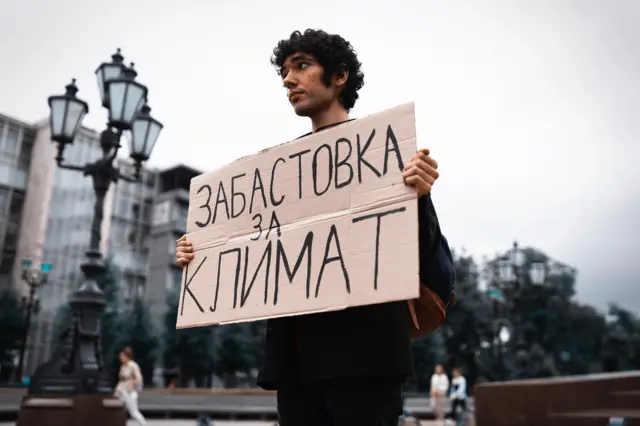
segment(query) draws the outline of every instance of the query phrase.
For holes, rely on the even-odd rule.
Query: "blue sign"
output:
[[[48,263],[44,263],[42,264],[41,265],[41,271],[45,273],[47,273],[51,271],[52,269],[52,265]]]
[[[492,299],[501,301],[504,300],[504,296],[503,292],[499,289],[495,288],[492,288],[487,291],[488,296]]]

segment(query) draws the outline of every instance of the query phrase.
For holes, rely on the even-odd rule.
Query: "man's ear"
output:
[[[343,88],[348,80],[349,76],[349,71],[344,65],[341,69],[334,74],[334,83],[336,87]]]

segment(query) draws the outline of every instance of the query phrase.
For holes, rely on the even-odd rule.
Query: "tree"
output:
[[[136,297],[128,311],[121,317],[120,328],[114,344],[118,351],[125,347],[129,346],[133,351],[135,361],[139,364],[145,383],[151,384],[156,363],[156,358],[158,346],[158,341],[148,308],[141,298]]]
[[[412,352],[415,369],[415,373],[410,387],[419,392],[428,392],[430,389],[430,380],[436,364],[444,364],[447,360],[447,355],[442,330],[437,330],[418,339],[412,342]]]
[[[479,376],[492,374],[488,367],[478,363],[477,355],[482,342],[486,340],[491,333],[491,316],[489,300],[480,290],[478,286],[478,268],[472,257],[464,254],[458,256],[454,252],[454,264],[456,275],[456,304],[448,309],[446,322],[441,328],[448,357],[444,367],[449,371],[455,366],[462,368],[469,384],[470,389]]]
[[[260,321],[255,321],[248,323],[249,341],[249,352],[252,365],[251,366],[252,369],[256,369],[261,367],[263,363],[267,329],[267,320],[262,320]]]
[[[600,371],[601,367],[600,362],[603,336],[605,335],[606,325],[604,316],[593,307],[569,300],[571,301],[556,302],[551,304],[549,310],[549,325],[544,332],[550,336],[545,341],[546,350],[553,354],[560,375],[577,374],[586,374]]]
[[[615,358],[615,365],[617,370],[627,370],[640,369],[640,318],[628,311],[615,304],[611,304],[609,310],[609,316],[611,320],[606,327],[605,341],[610,352],[607,356]]]
[[[4,380],[10,379],[4,375],[5,366],[13,366],[14,355],[20,348],[24,337],[26,312],[18,294],[13,288],[1,290],[0,293],[0,366],[3,366],[1,373]]]
[[[118,337],[122,331],[122,326],[123,303],[121,297],[120,270],[109,258],[106,263],[105,273],[98,281],[98,285],[103,292],[105,297],[106,305],[101,317],[101,349],[106,368],[113,380],[116,380],[119,372],[119,364],[118,354],[121,349],[117,345],[118,341]]]
[[[248,322],[221,326],[216,327],[215,334],[216,350],[214,360],[214,372],[225,381],[225,387],[235,387],[235,379],[236,373],[242,372],[250,375],[251,371],[257,364],[255,347],[255,343],[252,339],[251,326]]]
[[[505,378],[512,377],[521,378],[554,376],[564,374],[583,374],[599,370],[599,363],[603,336],[605,331],[604,317],[591,306],[582,305],[573,300],[577,273],[574,268],[553,259],[541,251],[533,248],[524,248],[524,263],[519,270],[518,285],[511,284],[504,286],[499,281],[499,265],[506,255],[500,255],[487,263],[491,278],[490,288],[503,288],[506,302],[500,304],[500,310],[508,322],[512,331],[505,355],[505,363],[511,371]],[[530,273],[535,263],[545,263],[547,272],[544,283],[537,286],[531,279]]]
[[[205,385],[205,378],[213,373],[215,352],[214,327],[200,327],[177,330],[176,326],[179,298],[178,292],[174,291],[167,296],[167,309],[164,319],[164,339],[163,364],[165,369],[179,369],[180,386],[186,386],[189,381],[193,379],[198,387]]]

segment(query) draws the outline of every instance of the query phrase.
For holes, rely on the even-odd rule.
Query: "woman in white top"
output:
[[[449,387],[449,380],[444,371],[442,365],[438,364],[435,368],[435,372],[432,376],[430,393],[432,400],[432,405],[434,408],[436,420],[442,421],[444,418],[446,406],[446,398]]]
[[[115,392],[116,396],[124,402],[126,408],[130,415],[139,425],[144,426],[147,424],[145,419],[138,408],[138,392],[142,390],[143,384],[143,380],[139,366],[133,359],[133,354],[130,347],[126,347],[119,355],[121,363],[118,383]]]

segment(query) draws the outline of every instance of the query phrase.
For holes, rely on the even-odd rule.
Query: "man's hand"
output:
[[[176,255],[176,262],[180,267],[184,267],[194,258],[192,244],[186,239],[186,235],[184,235],[179,239],[177,240]]]
[[[419,196],[423,196],[429,194],[435,181],[439,176],[437,169],[438,166],[436,161],[429,156],[429,149],[421,149],[416,154],[405,166],[403,174],[404,183],[415,187]]]

